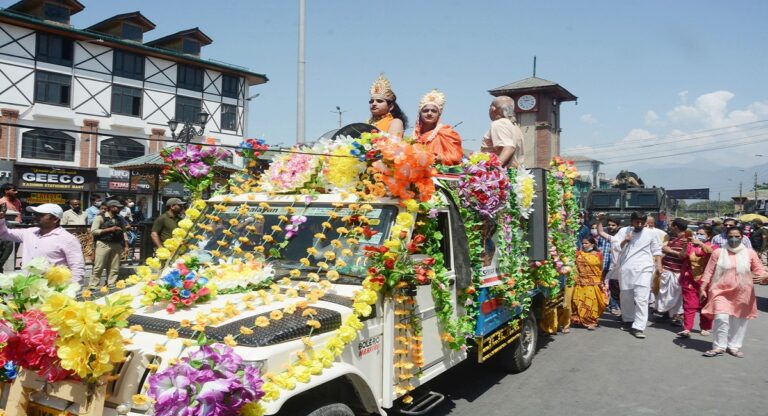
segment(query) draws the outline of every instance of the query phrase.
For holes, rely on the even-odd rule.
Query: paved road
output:
[[[700,353],[711,347],[711,337],[703,337],[696,333],[688,340],[676,339],[675,331],[680,330],[665,323],[653,324],[646,331],[648,339],[639,340],[618,329],[618,322],[606,314],[597,331],[589,332],[583,329],[573,329],[570,334],[539,338],[541,347],[530,369],[521,374],[509,375],[491,365],[466,362],[430,383],[432,390],[444,393],[448,399],[432,412],[431,416],[461,415],[484,416],[534,415],[539,416],[555,416],[608,415],[612,416],[649,415],[722,415],[726,416],[768,415],[768,286],[759,286],[757,290],[760,318],[750,321],[744,347],[746,358],[740,359],[727,355],[715,358],[703,358]]]

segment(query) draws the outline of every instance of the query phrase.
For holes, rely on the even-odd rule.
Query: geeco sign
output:
[[[59,190],[84,190],[97,180],[95,171],[90,171],[74,169],[64,169],[49,167],[15,165],[17,176],[18,174],[20,188],[29,188]]]

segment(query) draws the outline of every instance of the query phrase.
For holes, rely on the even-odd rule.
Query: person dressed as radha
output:
[[[367,123],[377,128],[380,132],[387,133],[394,136],[402,137],[403,133],[407,126],[407,118],[400,108],[396,101],[397,97],[392,90],[389,80],[381,74],[374,82],[370,89],[370,94],[369,107],[371,115]]]
[[[449,124],[443,124],[439,122],[445,105],[445,95],[439,91],[434,89],[422,97],[419,103],[419,117],[415,127],[413,136],[416,143],[424,144],[436,157],[436,163],[448,166],[459,165],[463,157],[462,141],[460,136]]]

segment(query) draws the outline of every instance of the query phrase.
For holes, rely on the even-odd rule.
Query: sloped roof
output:
[[[489,90],[489,93],[494,96],[512,95],[517,93],[537,91],[549,91],[551,92],[562,101],[575,101],[577,97],[555,82],[536,77],[530,77],[525,79],[524,79]]]
[[[204,33],[197,27],[189,29],[180,31],[155,40],[147,42],[145,42],[145,45],[150,46],[161,46],[169,42],[180,38],[187,37],[193,37],[199,41],[203,45],[209,45],[214,41]]]
[[[7,9],[23,12],[28,11],[44,1],[45,0],[21,0],[7,7]],[[61,0],[57,2],[69,8],[71,12],[70,14],[74,14],[84,10],[85,6],[77,0]]]
[[[566,160],[570,160],[574,162],[596,162],[602,164],[604,163],[600,161],[586,156],[576,155],[569,156],[565,155],[561,155],[562,158]]]
[[[162,168],[165,164],[163,157],[158,153],[152,153],[111,165],[110,168],[120,170],[143,169]],[[221,160],[216,163],[216,169],[225,172],[233,172],[241,170],[243,168],[234,164]]]
[[[87,28],[86,30],[98,31],[114,23],[122,21],[129,21],[138,25],[145,29],[144,32],[155,29],[156,25],[144,16],[138,11],[125,13],[113,16],[95,24]]]

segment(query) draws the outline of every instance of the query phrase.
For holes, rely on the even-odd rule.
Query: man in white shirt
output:
[[[515,104],[511,97],[504,96],[500,97],[496,97],[492,102],[489,109],[489,116],[492,121],[490,128],[484,137],[480,151],[492,153],[497,155],[502,166],[517,168],[524,165],[523,133],[515,121]]]
[[[629,330],[637,338],[641,339],[645,338],[644,332],[648,318],[648,305],[652,279],[655,273],[661,273],[661,245],[657,237],[644,226],[646,215],[638,212],[633,212],[631,216],[631,226],[620,229],[611,239],[611,244],[620,247],[618,263],[620,273],[619,277],[622,318],[623,324],[622,329]]]
[[[654,235],[658,238],[660,244],[663,245],[668,241],[669,237],[667,232],[656,227],[656,221],[654,217],[649,214],[645,223],[645,227],[650,230],[651,230]]]

